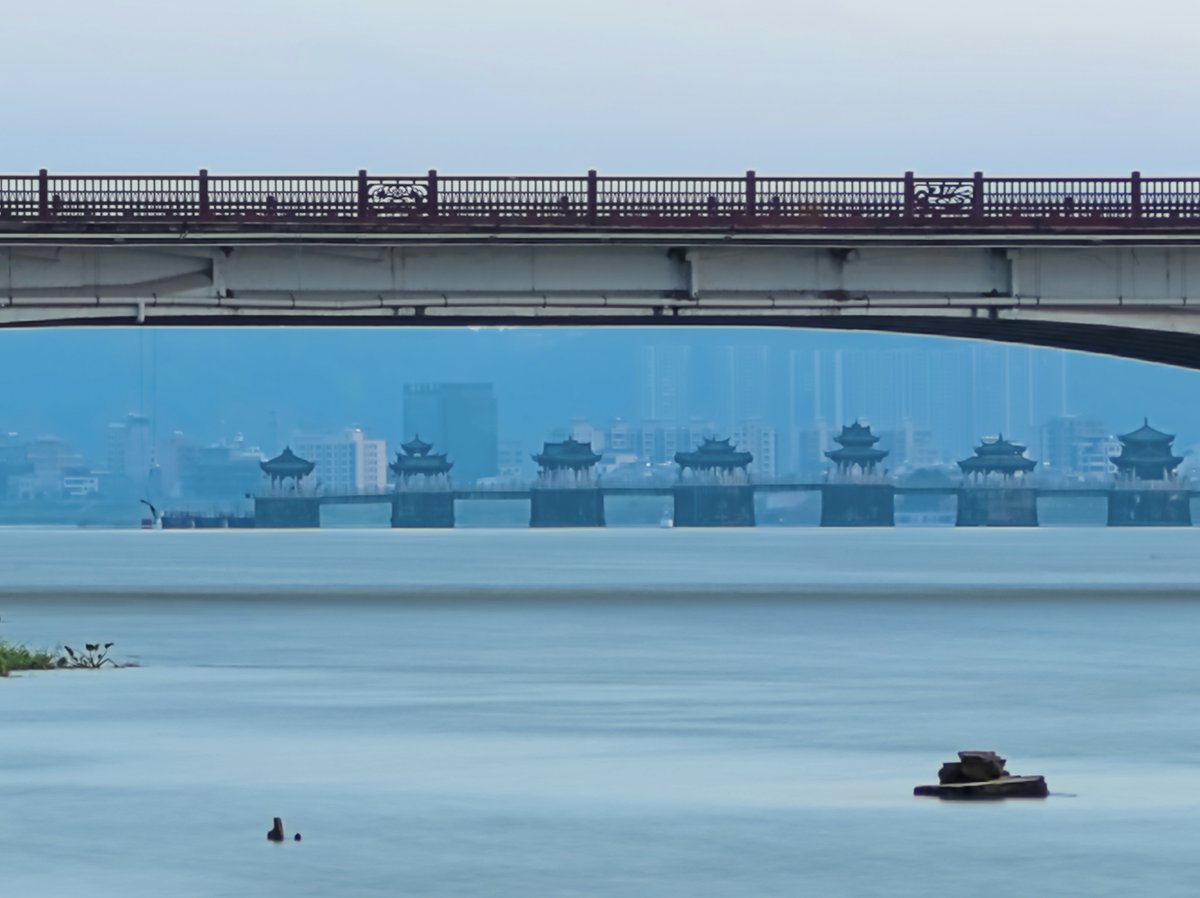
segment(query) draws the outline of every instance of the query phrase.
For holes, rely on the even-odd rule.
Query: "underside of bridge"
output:
[[[0,327],[93,326],[405,326],[409,327],[644,326],[794,327],[875,331],[992,340],[1071,349],[1200,369],[1200,248],[1176,235],[1159,243],[1081,240],[1031,242],[978,236],[956,242],[848,236],[833,244],[810,239],[692,235],[665,242],[662,235],[596,234],[571,242],[515,233],[487,240],[451,237],[332,241],[328,236],[163,238],[107,235],[68,242],[61,236],[0,239]]]
[[[1200,370],[1200,335],[1114,326],[980,317],[886,316],[755,315],[687,317],[604,316],[593,320],[583,315],[501,316],[472,316],[399,318],[390,314],[374,316],[332,316],[328,314],[258,315],[244,312],[235,318],[159,315],[138,322],[136,310],[124,316],[56,318],[51,321],[5,321],[0,328],[91,327],[280,327],[405,327],[409,328],[498,327],[751,327],[860,331],[981,340],[1071,350]]]

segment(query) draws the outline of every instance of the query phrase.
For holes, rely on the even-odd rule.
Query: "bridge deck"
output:
[[[1131,233],[1194,229],[1200,224],[1200,178],[1122,177],[1062,178],[958,176],[828,177],[764,176],[751,171],[739,176],[602,176],[595,173],[561,176],[443,175],[434,170],[418,175],[221,175],[212,174],[132,175],[51,174],[44,169],[35,175],[0,175],[0,234],[184,232],[190,235],[234,231],[354,233],[545,231],[559,232],[632,231],[733,233],[738,232],[1016,232]]]
[[[529,500],[532,488],[501,489],[466,489],[450,490],[455,500]],[[339,494],[295,497],[299,499],[314,499],[323,504],[362,504],[391,503],[395,494],[389,491],[359,494]],[[1104,487],[1034,487],[1039,497],[1106,498],[1114,490]],[[671,497],[675,490],[669,486],[628,486],[624,487],[600,487],[600,492],[606,497]],[[751,488],[757,493],[804,492],[820,491],[825,484],[820,482],[780,482],[776,483],[750,483]],[[963,487],[957,485],[935,486],[908,486],[888,484],[894,486],[895,495],[957,495]],[[1193,497],[1200,496],[1200,490],[1180,489]]]

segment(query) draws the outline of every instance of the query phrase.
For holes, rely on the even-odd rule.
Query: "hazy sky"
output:
[[[996,174],[1195,173],[1200,83],[1195,70],[1195,40],[1200,13],[1194,4],[1166,0],[1069,2],[1065,0],[813,2],[809,0],[605,0],[588,4],[571,0],[439,0],[419,3],[380,0],[5,0],[0,77],[4,95],[0,169],[79,171],[349,171],[364,166],[377,171],[514,172],[737,172],[749,168],[778,173],[959,173],[979,169]]]

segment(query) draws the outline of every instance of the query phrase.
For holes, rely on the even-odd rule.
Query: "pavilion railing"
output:
[[[41,222],[74,225],[129,223],[300,223],[369,227],[476,226],[626,226],[676,228],[785,227],[812,228],[856,226],[883,227],[1138,227],[1200,221],[1200,178],[1143,178],[1138,172],[1123,178],[986,178],[980,173],[964,177],[796,177],[759,176],[752,171],[737,177],[667,177],[601,176],[593,171],[581,176],[446,176],[433,171],[418,175],[281,176],[187,175],[55,175],[43,170],[35,175],[0,175],[0,226],[7,222]]]

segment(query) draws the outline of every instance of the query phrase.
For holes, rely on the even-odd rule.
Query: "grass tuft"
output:
[[[11,671],[32,670],[46,670],[60,667],[58,656],[46,650],[39,650],[13,644],[0,639],[0,677],[7,677]]]

